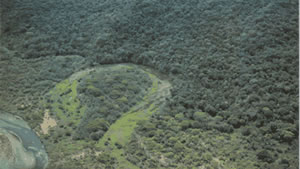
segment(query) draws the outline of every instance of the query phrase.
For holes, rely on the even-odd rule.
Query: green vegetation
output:
[[[97,145],[100,148],[105,150],[103,151],[108,151],[113,158],[115,158],[118,164],[116,168],[128,168],[133,169],[139,168],[127,160],[125,152],[123,148],[127,147],[127,144],[129,144],[132,135],[138,123],[147,121],[153,113],[157,111],[157,109],[154,104],[149,104],[149,99],[152,95],[156,94],[158,87],[158,79],[152,73],[148,73],[152,81],[152,86],[149,93],[134,107],[126,113],[121,116],[115,123],[111,125],[109,129],[101,139]],[[142,110],[140,107],[142,104]],[[105,164],[108,165],[110,164]]]
[[[77,139],[83,139],[89,137],[93,137],[94,140],[101,138],[106,131],[106,130],[100,128],[91,132],[88,128],[89,123],[94,119],[101,118],[105,120],[108,124],[108,126],[116,121],[124,113],[129,111],[130,107],[134,106],[138,101],[142,99],[148,89],[151,85],[151,80],[145,72],[133,66],[125,65],[117,65],[115,66],[107,67],[100,69],[96,70],[85,76],[81,80],[79,84],[77,89],[80,94],[79,99],[83,105],[87,106],[86,113],[81,120],[79,127],[77,128],[76,135]]]
[[[130,141],[132,135],[137,124],[142,121],[147,121],[152,114],[158,110],[153,101],[152,97],[158,94],[158,78],[149,72],[145,73],[134,66],[117,65],[96,69],[88,73],[78,73],[75,79],[73,75],[68,79],[57,84],[54,89],[49,92],[45,98],[44,107],[50,109],[51,114],[57,121],[57,127],[51,129],[49,135],[41,135],[47,148],[51,163],[49,167],[59,167],[64,168],[76,158],[76,154],[86,154],[77,161],[77,166],[86,167],[95,167],[97,163],[104,163],[102,165],[120,168],[128,166],[131,168],[138,168],[127,160],[124,149]],[[105,159],[100,158],[102,155]]]
[[[60,120],[63,124],[72,123],[75,125],[78,125],[85,112],[86,106],[81,106],[80,108],[80,101],[77,96],[77,88],[78,82],[75,80],[71,82],[67,79],[57,84],[55,88],[49,92],[49,97],[46,104],[46,107],[50,108],[51,112],[55,112],[55,114],[56,118]]]
[[[102,118],[96,118],[96,119],[89,121],[88,125],[85,127],[87,127],[87,131],[89,132],[98,131],[96,130],[101,129],[105,131],[108,129],[109,125],[109,123],[105,120]]]
[[[264,168],[271,166],[274,168],[284,168],[286,165],[282,161],[296,162],[292,154],[286,154],[282,156],[278,156],[280,152],[284,152],[288,150],[288,146],[282,146],[281,143],[274,141],[268,143],[277,148],[277,153],[273,154],[269,151],[263,150],[260,144],[253,142],[253,138],[259,137],[262,139],[267,139],[267,133],[264,137],[255,131],[255,127],[248,129],[252,131],[247,137],[243,136],[241,131],[225,133],[215,129],[206,130],[205,128],[199,128],[189,124],[193,123],[193,121],[184,120],[184,116],[181,114],[177,114],[174,118],[167,115],[155,114],[147,122],[139,123],[135,130],[135,135],[133,135],[129,144],[126,150],[130,161],[140,167],[151,168],[155,167],[156,168],[180,168],[184,166],[187,168],[199,167],[212,168],[222,168],[229,169],[236,168],[255,169]],[[203,112],[197,112],[193,115],[196,121],[207,119],[207,113]],[[171,126],[180,126],[180,128],[175,128]],[[158,128],[153,128],[150,126],[158,126]],[[271,146],[267,149],[272,150]],[[204,124],[204,121],[199,122]]]
[[[118,167],[116,168],[128,167],[132,169],[138,168],[127,160],[125,156],[125,150],[119,147],[126,147],[127,145],[130,141],[131,136],[133,133],[136,126],[139,121],[146,121],[153,113],[154,104],[150,106],[150,107],[145,110],[140,110],[136,112],[132,112],[130,111],[122,116],[121,117],[121,118],[111,125],[109,129],[101,139],[97,145],[97,147],[102,148],[110,153],[110,155],[116,159],[118,163]]]
[[[83,140],[97,142],[109,129],[95,127],[93,132],[88,132],[89,122],[99,118],[112,125],[126,113],[138,105],[136,112],[154,104],[158,109],[147,121],[139,122],[130,140],[131,149],[116,141],[114,148],[126,150],[124,157],[134,164],[148,168],[258,168],[293,169],[299,166],[299,48],[298,44],[299,2],[295,0],[279,0],[249,1],[245,0],[169,1],[150,0],[124,1],[87,0],[83,1],[62,0],[39,0],[32,3],[19,0],[2,0],[1,12],[2,20],[0,35],[0,105],[2,109],[23,116],[36,131],[46,107],[51,109],[50,114],[59,123],[48,136],[51,145],[68,138],[70,143]],[[108,64],[130,63],[148,66],[166,75],[160,79],[168,80],[173,84],[167,99],[144,97],[152,91],[150,76],[143,71],[140,75],[134,66],[128,65],[121,69],[107,65]],[[53,168],[116,168],[118,160],[107,153],[94,156],[87,152],[90,155],[82,160],[67,160]],[[39,101],[51,88],[53,92],[60,81],[69,89],[52,93],[56,98],[45,97],[46,106]],[[74,81],[70,79],[76,79],[77,99],[69,101],[62,93],[71,94]],[[92,70],[84,75],[74,73],[86,69]],[[98,166],[87,166],[101,160]],[[165,95],[158,86],[159,96]],[[101,65],[103,72],[96,71]],[[181,150],[184,154],[174,152],[176,146],[176,151]],[[133,143],[139,143],[138,150]],[[197,140],[205,140],[200,144]],[[109,163],[106,167],[102,162]],[[69,82],[63,82],[69,77]],[[76,116],[72,110],[80,115]]]

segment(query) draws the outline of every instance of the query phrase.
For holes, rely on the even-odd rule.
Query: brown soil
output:
[[[49,110],[47,109],[46,108],[43,120],[43,123],[41,125],[41,129],[43,134],[48,134],[48,130],[52,127],[56,126],[57,124],[55,120],[56,119],[51,118],[49,115]]]

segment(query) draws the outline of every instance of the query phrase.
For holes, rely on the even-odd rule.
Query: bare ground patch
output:
[[[48,134],[48,132],[51,127],[55,127],[57,124],[55,120],[56,119],[51,118],[49,115],[49,109],[46,109],[45,112],[43,120],[43,123],[39,126],[41,126],[42,133],[44,134]]]

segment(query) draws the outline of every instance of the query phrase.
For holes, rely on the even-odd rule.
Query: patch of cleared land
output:
[[[49,114],[49,109],[46,109],[45,112],[43,120],[43,123],[39,126],[41,126],[42,133],[44,134],[48,134],[48,130],[52,127],[55,127],[57,124],[55,120],[56,119],[51,118]]]

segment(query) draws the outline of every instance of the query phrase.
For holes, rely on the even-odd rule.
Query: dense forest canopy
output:
[[[123,156],[132,164],[140,168],[180,168],[184,166],[189,168],[202,166],[206,168],[298,168],[299,132],[299,92],[298,73],[299,67],[298,44],[298,0],[270,0],[190,0],[186,1],[172,0],[63,0],[0,0],[0,110],[16,114],[24,118],[37,131],[42,120],[44,111],[47,107],[43,104],[51,91],[76,72],[109,64],[129,63],[148,67],[158,72],[160,79],[167,80],[172,84],[169,95],[160,109],[154,112],[149,119],[138,123],[128,145],[117,144],[124,152]],[[112,117],[104,115],[89,125],[101,123],[102,130],[92,130],[99,135],[85,136],[94,141],[100,139],[109,128],[120,116],[119,112]],[[136,97],[128,94],[126,105],[122,103],[120,109],[126,112],[146,94],[146,89],[140,88]],[[103,153],[98,162],[109,168],[118,166],[118,159]],[[137,77],[131,74],[129,78],[132,86],[144,84],[145,88],[150,88],[150,81],[142,74]],[[100,77],[92,84],[108,88],[113,86],[106,83],[107,79]],[[86,91],[87,86],[77,87],[76,92],[98,97],[97,93]],[[83,127],[82,130],[71,127],[61,131],[74,130],[85,133],[88,129]],[[77,167],[97,167],[81,162]],[[116,107],[105,111],[110,113],[117,112]],[[64,164],[55,164],[54,168],[63,168]],[[118,85],[125,79],[121,78],[114,81]],[[114,94],[104,90],[105,95],[110,96]],[[49,145],[60,139],[49,140]],[[127,76],[119,72],[117,76]],[[100,118],[106,119],[105,124]],[[95,111],[90,108],[90,113]]]

